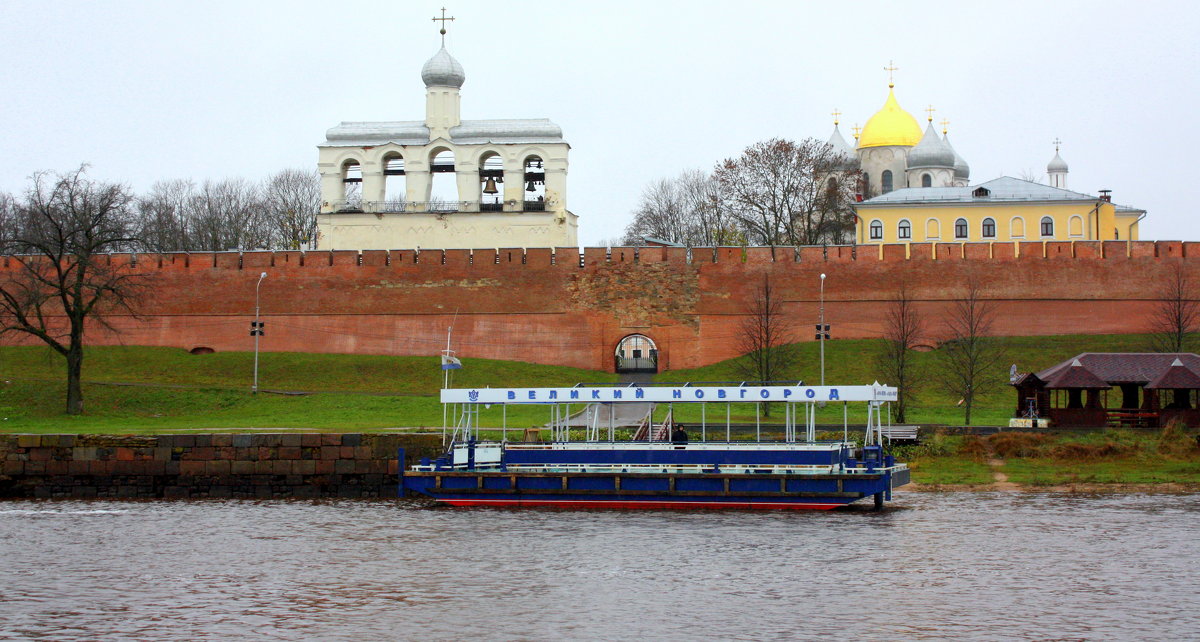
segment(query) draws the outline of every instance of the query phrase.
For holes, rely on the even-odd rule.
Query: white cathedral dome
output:
[[[848,169],[854,165],[857,159],[852,149],[842,135],[836,123],[835,128],[828,142],[831,147],[833,152],[840,160],[838,164],[841,169]]]
[[[465,72],[462,66],[443,46],[439,51],[424,64],[421,73],[422,79],[426,87],[439,86],[446,86],[456,88],[461,88],[465,81]]]

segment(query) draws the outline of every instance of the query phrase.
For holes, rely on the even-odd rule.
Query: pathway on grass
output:
[[[993,489],[999,491],[1017,491],[1021,490],[1020,486],[1014,483],[1008,481],[1008,476],[1000,470],[1005,464],[1004,460],[997,458],[992,458],[987,461],[988,466],[992,469],[992,475],[994,482],[992,485]]]

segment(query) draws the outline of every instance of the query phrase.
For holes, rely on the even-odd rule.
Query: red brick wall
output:
[[[261,309],[267,325],[262,350],[433,355],[444,345],[446,329],[453,321],[455,346],[462,356],[520,360],[609,370],[615,344],[627,334],[644,333],[656,341],[664,368],[694,367],[736,356],[736,330],[762,279],[769,277],[798,323],[798,340],[810,340],[809,324],[817,318],[819,273],[826,273],[826,316],[836,338],[878,337],[887,303],[901,281],[907,282],[930,319],[930,344],[940,335],[939,316],[969,278],[977,278],[1002,310],[994,330],[1003,335],[1145,332],[1158,283],[1178,264],[1200,283],[1200,249],[1180,242],[1028,243],[912,245],[907,259],[903,247],[705,248],[586,248],[582,267],[575,249],[528,249],[366,252],[199,253],[137,256],[135,269],[150,275],[151,292],[139,317],[111,316],[119,335],[97,328],[88,331],[90,342],[251,350],[250,329],[258,272],[268,272],[261,291]],[[15,259],[0,259],[0,274],[17,269]],[[130,263],[133,257],[114,254],[113,264]]]

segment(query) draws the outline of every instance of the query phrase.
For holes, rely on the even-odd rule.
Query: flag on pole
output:
[[[441,369],[444,370],[461,369],[463,366],[460,360],[455,357],[447,355],[441,355]]]

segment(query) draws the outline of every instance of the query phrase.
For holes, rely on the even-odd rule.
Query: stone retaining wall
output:
[[[397,496],[398,449],[405,448],[407,463],[441,452],[440,435],[388,434],[230,434],[130,435],[0,435],[0,498],[305,498],[328,497],[364,498]]]

